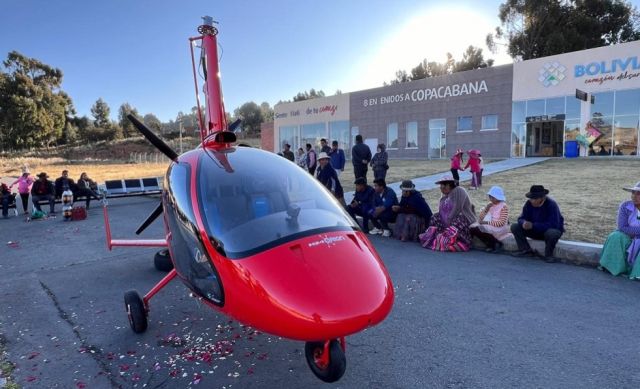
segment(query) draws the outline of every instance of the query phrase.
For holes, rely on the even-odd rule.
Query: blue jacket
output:
[[[371,160],[372,156],[370,149],[366,144],[362,143],[356,143],[352,148],[352,164],[355,166],[368,166],[368,164]],[[366,162],[362,162],[364,159]]]
[[[420,192],[413,190],[408,197],[401,197],[400,202],[400,209],[398,213],[417,214],[425,219],[427,225],[429,225],[429,222],[432,216],[432,211]]]
[[[374,200],[374,207],[384,206],[386,210],[382,212],[378,217],[382,217],[386,216],[390,217],[393,216],[393,212],[392,207],[394,205],[398,205],[397,197],[394,191],[387,186],[381,194],[375,193]]]
[[[355,191],[354,194],[353,201],[359,202],[359,205],[365,205],[369,207],[373,207],[374,201],[375,191],[372,186],[366,184],[365,190],[361,192]]]
[[[337,148],[339,149],[333,150],[333,149],[328,153],[330,157],[330,163],[332,167],[336,170],[344,170],[346,160],[344,150]]]
[[[522,213],[518,219],[518,223],[522,225],[525,220],[533,223],[533,231],[537,233],[543,233],[550,228],[557,229],[564,232],[564,219],[556,202],[549,197],[547,197],[541,207],[533,207],[528,200],[523,207]]]

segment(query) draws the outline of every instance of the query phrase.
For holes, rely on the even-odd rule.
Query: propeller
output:
[[[158,205],[152,212],[138,228],[135,233],[138,235],[148,227],[157,217],[161,215],[163,211],[162,204],[163,203],[159,203]]]
[[[134,125],[144,136],[148,140],[160,151],[173,161],[174,161],[178,158],[178,154],[169,146],[163,141],[141,122],[137,118],[131,114],[128,114],[127,117]]]
[[[234,122],[228,125],[228,131],[235,132],[236,132],[236,128],[241,124],[242,120],[243,119],[236,119]],[[241,132],[241,129],[240,130]]]

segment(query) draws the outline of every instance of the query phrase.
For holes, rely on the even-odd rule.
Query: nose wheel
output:
[[[143,300],[136,291],[132,290],[125,293],[124,297],[125,305],[127,312],[129,323],[132,329],[136,333],[143,333],[147,328],[147,312]]]
[[[346,369],[345,344],[344,337],[339,340],[335,339],[322,342],[305,342],[305,356],[308,364],[312,372],[321,380],[325,382],[334,382],[340,379],[343,375]]]

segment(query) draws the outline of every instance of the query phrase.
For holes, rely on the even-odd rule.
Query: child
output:
[[[478,187],[481,187],[482,185],[482,178],[484,167],[483,159],[480,153],[478,153],[479,164],[479,168],[480,170],[478,176]]]
[[[459,177],[458,170],[463,170],[461,166],[464,161],[463,160],[463,156],[464,152],[462,149],[458,148],[456,151],[455,155],[451,158],[451,172],[454,179],[457,185],[459,182]]]
[[[470,171],[472,175],[471,184],[469,190],[477,190],[479,185],[478,181],[478,177],[480,172],[480,162],[479,155],[476,150],[468,150],[469,159],[463,170],[466,170],[467,167],[470,167]]]

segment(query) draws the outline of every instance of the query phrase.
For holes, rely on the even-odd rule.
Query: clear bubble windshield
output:
[[[200,158],[198,170],[198,196],[204,223],[208,235],[223,254],[230,258],[241,258],[292,240],[318,233],[333,231],[352,231],[358,227],[333,197],[315,178],[295,164],[275,154],[247,147],[239,147],[218,151],[207,150]]]

